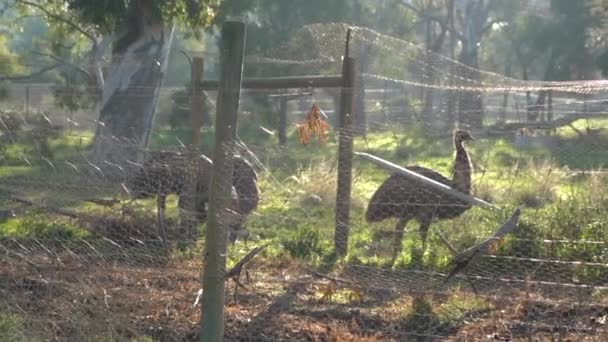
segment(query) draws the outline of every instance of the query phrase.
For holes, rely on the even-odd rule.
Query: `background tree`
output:
[[[270,55],[280,59],[322,59],[330,54],[332,58],[339,58],[343,52],[345,33],[345,27],[337,25],[331,40],[333,46],[320,46],[318,42],[329,41],[329,37],[316,37],[300,30],[307,25],[321,23],[342,23],[373,28],[379,32],[405,39],[412,36],[412,16],[399,5],[400,0],[337,0],[333,1],[315,0],[294,0],[290,1],[274,0],[225,0],[219,10],[218,24],[226,18],[238,16],[249,22],[247,36],[246,55]],[[272,76],[302,74],[336,74],[340,72],[335,63],[330,66],[312,63],[308,65],[261,65],[250,64],[245,66],[245,75],[250,76]],[[356,96],[357,102],[355,116],[355,123],[360,133],[364,133],[365,127],[364,95],[361,93]],[[372,51],[351,51],[357,59],[358,67],[362,70],[367,70],[374,61]],[[271,112],[270,108],[271,104],[265,96],[258,96],[257,103],[267,112]],[[265,118],[265,124],[275,127],[277,118],[275,114]],[[309,110],[301,106],[300,110]]]
[[[159,91],[167,66],[170,46],[173,40],[176,25],[199,32],[201,28],[210,27],[221,0],[182,0],[174,1],[152,0],[110,0],[101,2],[82,0],[61,0],[35,1],[15,0],[15,4],[25,11],[35,12],[53,24],[54,32],[63,32],[76,44],[82,44],[82,58],[86,58],[87,70],[83,70],[90,82],[89,88],[97,89],[99,121],[93,147],[93,156],[95,160],[135,159],[140,149],[147,145],[158,102]],[[55,43],[63,43],[64,39],[53,39]],[[72,44],[68,50],[75,50]],[[107,66],[102,65],[107,60]]]

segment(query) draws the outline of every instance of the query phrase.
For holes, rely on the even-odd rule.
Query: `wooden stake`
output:
[[[209,206],[204,257],[203,287],[201,325],[201,340],[207,342],[222,341],[224,337],[224,283],[226,272],[227,234],[224,217],[231,200],[234,146],[243,68],[246,24],[242,22],[229,21],[224,24],[222,31],[221,54],[222,66],[217,104],[215,148],[213,160],[213,167],[210,188]]]
[[[356,75],[355,59],[349,57],[345,57],[343,62],[340,116],[339,139],[338,172],[336,204],[335,233],[334,240],[336,253],[340,256],[346,256],[348,247],[351,197],[352,175],[353,141],[353,126],[354,90]],[[347,35],[346,52],[348,56],[348,49],[351,31],[349,30]]]

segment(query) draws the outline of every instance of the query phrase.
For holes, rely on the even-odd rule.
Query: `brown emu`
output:
[[[454,197],[439,191],[421,182],[416,181],[399,174],[392,174],[377,190],[372,197],[366,211],[366,222],[378,222],[393,217],[400,219],[395,228],[394,249],[392,259],[393,264],[402,249],[402,243],[405,227],[410,220],[415,219],[420,225],[419,232],[421,237],[423,250],[425,250],[428,231],[433,219],[443,220],[456,218],[469,209],[471,205]],[[453,142],[456,151],[453,169],[453,177],[452,181],[434,170],[418,166],[407,166],[406,168],[433,180],[440,182],[465,194],[469,194],[471,189],[471,176],[472,170],[469,157],[464,147],[464,142],[474,140],[468,131],[458,130],[454,132]]]
[[[184,209],[186,189],[188,159],[187,155],[173,152],[157,152],[123,183],[133,200],[157,196],[157,210],[159,230],[162,239],[166,242],[166,237],[164,225],[164,215],[166,208],[166,199],[168,195],[175,194],[179,196],[179,208]],[[229,240],[233,243],[236,239],[245,229],[243,222],[245,217],[257,207],[260,197],[260,193],[257,183],[257,175],[254,169],[246,160],[239,156],[234,157],[234,169],[232,183],[232,202],[230,207],[231,217]],[[202,154],[197,162],[198,182],[196,186],[196,197],[195,209],[198,220],[206,219],[208,196],[208,189],[211,179],[212,161]]]

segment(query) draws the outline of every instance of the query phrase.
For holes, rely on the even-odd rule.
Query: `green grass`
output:
[[[474,177],[476,196],[492,200],[506,210],[497,213],[477,208],[472,209],[458,219],[434,224],[461,250],[489,236],[505,221],[516,206],[524,206],[522,234],[536,239],[555,238],[559,237],[577,239],[592,236],[603,241],[607,238],[601,234],[606,229],[599,223],[606,218],[601,210],[571,213],[569,208],[599,207],[597,199],[602,197],[607,181],[589,175],[573,177],[570,170],[591,169],[600,163],[588,163],[585,159],[594,158],[581,153],[572,153],[577,159],[570,161],[562,156],[567,153],[543,148],[517,149],[508,139],[479,139],[470,145],[471,157],[478,167]],[[274,138],[265,137],[248,141],[271,173],[262,175],[260,185],[264,197],[257,211],[259,215],[248,218],[249,229],[261,238],[279,241],[290,255],[317,262],[330,253],[333,239],[337,143],[334,139],[323,145],[316,143],[306,146],[299,145],[292,134],[287,151],[276,151]],[[389,253],[390,239],[378,240],[374,234],[376,230],[392,230],[395,221],[388,221],[370,226],[363,219],[365,205],[377,187],[389,174],[364,160],[354,159],[352,203],[349,258],[352,262],[381,265]],[[452,149],[450,139],[427,139],[418,132],[397,131],[388,133],[372,132],[364,139],[355,139],[355,150],[369,152],[402,165],[417,164],[435,169],[447,175],[452,164]],[[426,253],[424,261],[441,268],[446,267],[452,259],[451,255],[440,243],[436,235],[430,234],[431,244],[441,246]],[[405,239],[401,265],[411,263],[411,249],[419,243],[416,224],[411,222]],[[563,134],[563,139],[575,149],[584,150],[592,149],[584,142],[571,142],[572,135]],[[528,246],[527,256],[543,254],[546,246]],[[553,249],[558,257],[572,254],[572,245]],[[569,213],[576,216],[573,220],[563,220],[555,213]],[[517,245],[513,243],[503,246],[503,253],[513,252]],[[580,215],[591,221],[586,224],[572,222]]]
[[[48,215],[40,213],[38,214],[32,214],[22,217],[10,219],[0,225],[0,237],[8,237],[21,239],[34,238],[39,239],[62,240],[68,240],[87,237],[90,235],[87,231],[68,223],[57,220],[49,220]]]
[[[27,330],[26,324],[26,320],[22,316],[15,314],[4,313],[0,313],[0,340],[5,341],[12,341],[16,342],[21,341],[31,341],[31,339],[24,335]]]
[[[440,230],[460,251],[488,237],[505,221],[518,205],[524,208],[519,228],[497,251],[497,255],[608,262],[608,254],[602,245],[585,246],[564,244],[552,245],[540,242],[544,239],[559,239],[608,241],[608,216],[603,209],[608,202],[605,195],[608,189],[608,178],[600,174],[573,174],[575,170],[597,170],[608,158],[601,146],[608,138],[604,133],[594,141],[581,140],[572,130],[562,129],[559,133],[560,144],[558,149],[537,147],[518,150],[509,139],[478,139],[468,147],[476,169],[474,176],[474,195],[498,204],[504,210],[496,212],[474,207],[457,219],[435,223],[433,227]],[[251,124],[239,128],[239,135],[256,153],[268,171],[261,174],[259,183],[263,197],[255,215],[248,216],[248,228],[257,239],[274,242],[264,254],[276,257],[288,255],[318,265],[331,259],[335,221],[334,209],[337,172],[337,143],[334,135],[326,144],[314,142],[306,146],[299,144],[291,128],[288,149],[276,149],[277,137],[264,133]],[[378,231],[392,231],[396,221],[392,220],[370,225],[364,221],[365,208],[369,198],[389,173],[362,159],[355,158],[353,165],[353,180],[350,241],[347,262],[382,266],[390,255],[391,237],[383,236]],[[453,149],[449,138],[429,139],[419,130],[396,130],[389,132],[370,132],[365,139],[355,138],[355,150],[371,153],[401,165],[423,165],[448,175],[453,161]],[[83,211],[93,210],[93,206],[78,201],[84,195],[60,185],[74,180],[45,169],[20,166],[0,166],[0,179],[10,184],[18,180],[42,180],[54,185],[47,191],[40,191],[35,186],[29,192],[35,199],[46,200],[59,196],[66,206]],[[42,213],[8,221],[0,225],[0,235],[23,238],[57,236],[68,239],[87,236],[80,227],[48,219]],[[445,270],[453,258],[434,233],[430,233],[430,248],[423,257],[423,264]],[[66,157],[90,142],[90,134],[81,139],[72,135],[58,137],[50,143],[57,155]],[[404,241],[404,251],[398,261],[398,267],[409,267],[414,264],[413,251],[419,244],[416,222],[410,222]],[[188,141],[190,132],[183,130],[159,131],[154,135],[152,143],[155,148],[175,146]],[[189,258],[200,254],[201,244],[177,249],[178,258]],[[202,133],[204,152],[211,153],[214,139],[213,128]],[[588,279],[604,277],[604,271],[586,270],[580,274]],[[241,244],[230,248],[234,255],[244,255],[247,251]],[[141,201],[146,210],[153,210],[153,200]],[[169,216],[175,216],[175,202],[170,201]],[[576,122],[577,127],[586,127],[586,122]],[[604,124],[600,121],[591,123],[593,127]]]
[[[573,282],[604,286],[608,274],[608,249],[608,176],[601,173],[576,173],[580,171],[597,171],[608,159],[601,148],[602,140],[586,141],[566,130],[560,130],[560,149],[542,148],[517,149],[509,139],[478,139],[468,147],[476,168],[473,182],[475,196],[494,202],[503,209],[498,212],[475,207],[456,219],[434,223],[429,238],[429,247],[420,260],[415,257],[420,245],[417,222],[409,222],[403,244],[403,250],[394,268],[406,272],[415,268],[444,272],[450,269],[453,257],[433,229],[440,230],[456,249],[462,251],[484,240],[506,221],[517,207],[523,207],[521,218],[516,230],[492,251],[494,259],[482,258],[474,269],[484,269],[495,275],[512,271],[518,279],[530,276],[544,281]],[[296,259],[323,272],[340,269],[344,264],[386,267],[392,251],[392,236],[384,233],[394,231],[395,219],[369,225],[364,219],[365,209],[374,191],[388,176],[387,172],[362,159],[354,158],[348,256],[337,261],[333,248],[337,178],[337,143],[334,138],[324,144],[314,142],[307,146],[300,145],[291,131],[288,149],[276,149],[277,141],[275,136],[258,134],[250,127],[241,127],[241,136],[256,153],[268,171],[260,173],[261,202],[255,213],[247,217],[247,225],[252,235],[247,246],[241,243],[229,247],[227,269],[231,268],[255,246],[270,242],[269,246],[256,260],[278,261]],[[7,190],[15,190],[37,202],[64,207],[90,214],[107,210],[81,200],[87,197],[117,196],[115,184],[84,178],[77,173],[64,174],[40,165],[31,167],[17,163],[0,166],[0,204],[9,206]],[[427,139],[418,131],[395,130],[391,132],[370,132],[366,139],[355,139],[355,150],[371,153],[401,165],[423,165],[448,175],[454,158],[450,139]],[[456,290],[443,299],[417,297],[397,308],[408,331],[424,334],[458,326],[470,318],[470,313],[491,308],[492,304],[478,296]],[[0,223],[0,239],[60,241],[69,247],[83,239],[98,250],[114,250],[114,246],[81,222],[34,210],[27,214]],[[169,255],[159,255],[149,260],[156,265],[172,261],[197,261],[203,253],[205,225],[201,225],[198,242],[178,244]],[[0,340],[21,341],[32,340],[28,322],[19,315],[0,313]],[[179,145],[179,140],[186,142],[189,132],[183,131],[158,132],[152,140],[155,148]],[[59,158],[70,158],[82,143],[78,138],[60,137],[51,144]],[[156,244],[121,246],[122,253],[133,259],[160,253]],[[138,213],[147,217],[146,229],[154,229],[154,200],[140,200]],[[539,264],[513,259],[513,257],[597,263],[601,266]],[[91,340],[109,341],[117,338],[114,332],[97,331],[81,321],[83,331],[92,331]],[[333,299],[334,303],[349,305],[352,294],[350,290],[338,290]],[[204,152],[212,152],[213,130],[203,133]],[[605,244],[548,243],[544,240],[589,240]],[[168,205],[168,217],[175,220],[177,216],[175,196],[171,196]],[[132,341],[153,341],[154,337],[145,336]],[[599,301],[607,295],[599,291],[595,294]],[[79,181],[91,187],[84,191]]]
[[[433,227],[441,230],[458,250],[462,250],[486,238],[505,222],[516,206],[523,206],[522,222],[515,236],[532,240],[553,239],[589,239],[608,242],[607,230],[603,222],[608,222],[608,216],[601,208],[601,200],[606,188],[606,180],[591,175],[573,176],[572,170],[595,169],[583,160],[589,157],[579,153],[580,158],[573,161],[571,165],[555,151],[538,147],[524,150],[517,149],[506,139],[479,139],[470,145],[471,157],[478,167],[474,177],[475,195],[493,201],[505,210],[496,213],[475,207],[456,220],[435,223]],[[290,145],[288,156],[262,153],[269,165],[286,166],[272,171],[273,178],[263,178],[261,185],[265,197],[258,211],[261,216],[249,218],[249,227],[263,238],[292,241],[285,246],[292,254],[309,260],[312,254],[317,261],[330,252],[334,226],[333,195],[335,188],[336,143],[331,141],[321,147]],[[387,176],[386,172],[357,158],[354,163],[353,201],[349,255],[350,262],[381,266],[390,251],[390,237],[379,241],[374,234],[376,230],[392,230],[395,222],[391,220],[370,226],[363,221],[364,208],[372,193]],[[402,165],[418,164],[435,169],[447,175],[452,163],[452,150],[449,139],[429,141],[419,134],[397,133],[369,133],[366,139],[355,140],[355,150],[372,153]],[[565,244],[556,247],[540,243],[530,244],[514,239],[502,246],[500,252],[504,255],[515,254],[524,257],[544,256],[574,260],[601,260],[599,251]],[[423,259],[430,266],[445,268],[453,258],[435,234],[430,234],[431,246],[439,246],[428,250]],[[404,240],[404,251],[399,262],[402,267],[412,263],[412,250],[419,242],[416,222],[408,224],[409,232]],[[585,142],[567,142],[580,149],[589,149]]]

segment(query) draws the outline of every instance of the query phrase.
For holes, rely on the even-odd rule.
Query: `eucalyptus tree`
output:
[[[71,50],[77,48],[83,51],[81,63],[86,66],[81,70],[88,80],[88,92],[90,97],[95,99],[98,122],[92,152],[93,159],[99,162],[106,160],[113,161],[137,158],[139,151],[148,144],[158,103],[159,92],[167,66],[170,48],[177,27],[183,27],[198,34],[213,24],[222,0],[110,0],[100,1],[78,0],[13,0],[13,5],[25,12],[29,12],[47,19],[54,36],[52,44],[67,46]]]

